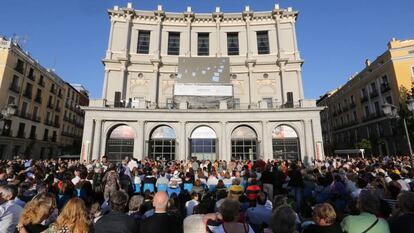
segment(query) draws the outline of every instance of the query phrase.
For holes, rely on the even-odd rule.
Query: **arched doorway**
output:
[[[217,157],[216,154],[217,137],[215,132],[212,128],[205,126],[200,126],[193,131],[190,138],[190,157],[195,157],[199,160],[216,160]]]
[[[133,155],[134,140],[135,134],[134,130],[130,127],[126,125],[119,125],[114,128],[109,132],[107,136],[106,151],[106,155],[108,156],[108,160],[115,163],[120,162],[127,156],[132,157]]]
[[[149,152],[148,157],[152,159],[161,160],[175,160],[175,149],[176,135],[174,129],[168,126],[159,126],[153,130],[150,136],[149,145]]]
[[[279,159],[300,160],[300,153],[299,140],[298,136],[296,132],[292,127],[285,125],[281,125],[277,127],[272,131],[272,137],[273,159]]]
[[[232,160],[257,160],[258,149],[257,144],[258,144],[256,132],[249,126],[240,126],[233,130],[231,137]]]

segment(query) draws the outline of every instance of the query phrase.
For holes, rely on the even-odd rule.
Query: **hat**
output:
[[[234,185],[230,186],[230,194],[232,194],[241,195],[243,192],[243,187],[239,185]]]

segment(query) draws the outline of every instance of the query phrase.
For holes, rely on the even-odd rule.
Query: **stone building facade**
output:
[[[146,157],[168,159],[186,159],[192,157],[214,159],[271,159],[275,158],[300,159],[306,162],[323,157],[323,147],[318,108],[313,100],[305,100],[302,86],[301,67],[303,63],[297,45],[295,25],[298,13],[291,8],[282,9],[277,5],[269,12],[255,12],[247,6],[241,13],[223,13],[218,6],[213,13],[194,13],[189,6],[185,12],[170,13],[165,11],[161,5],[154,11],[135,10],[130,2],[126,8],[116,6],[108,11],[111,26],[107,51],[104,59],[105,73],[102,95],[101,99],[91,100],[89,107],[85,108],[85,125],[82,148],[82,159],[96,159],[105,154],[113,160],[120,160],[123,156]],[[178,101],[174,93],[178,80],[177,75],[181,58],[224,58],[229,59],[229,80],[227,84],[233,88],[232,102],[217,102],[216,107],[204,108],[193,107],[186,102]],[[197,101],[213,101],[205,97],[200,97]]]

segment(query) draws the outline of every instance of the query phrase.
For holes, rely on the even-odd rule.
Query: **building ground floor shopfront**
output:
[[[0,136],[0,159],[12,159],[21,158],[44,159],[54,158],[61,154],[60,149],[56,143],[45,141],[36,140],[23,138],[3,136]]]
[[[232,160],[282,159],[301,160],[307,163],[315,159],[323,159],[323,147],[318,108],[308,108],[269,110],[163,110],[112,108],[99,108],[87,107],[86,111],[85,125],[82,145],[81,158],[88,160],[98,159],[105,154],[111,161],[119,161],[128,156],[139,159],[148,158],[163,160],[183,160],[191,158],[217,160]]]

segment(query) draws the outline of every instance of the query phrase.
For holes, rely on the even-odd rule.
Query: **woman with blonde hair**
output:
[[[26,233],[24,232],[33,233],[39,233],[47,229],[48,227],[47,223],[42,225],[42,223],[47,220],[56,209],[56,200],[52,194],[48,193],[41,193],[33,198],[31,201],[26,204],[24,208],[20,218],[19,223],[16,228],[17,228],[17,232]]]
[[[58,217],[56,222],[49,227],[44,233],[69,233],[67,232],[76,233],[85,233],[89,232],[89,224],[88,213],[83,200],[79,198],[71,198],[67,203]]]

